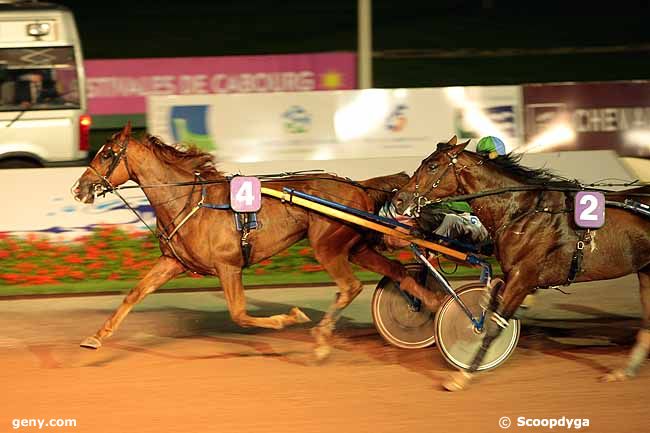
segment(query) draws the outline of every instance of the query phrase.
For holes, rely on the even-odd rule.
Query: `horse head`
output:
[[[134,140],[131,135],[131,125],[129,121],[122,131],[111,136],[98,152],[80,178],[76,181],[71,190],[76,200],[86,203],[93,203],[96,193],[107,190],[110,190],[128,181],[131,177],[128,165],[127,149],[130,142]]]
[[[463,143],[457,144],[457,137],[455,136],[446,143],[438,143],[436,151],[423,160],[408,183],[395,194],[393,202],[398,212],[407,215],[413,214],[428,201],[456,194],[462,190],[458,177],[459,169],[456,167],[469,140]]]

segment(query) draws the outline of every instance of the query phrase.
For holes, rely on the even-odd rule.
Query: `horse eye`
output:
[[[433,163],[429,165],[429,170],[433,172],[434,171],[437,169],[437,164]]]
[[[101,158],[105,160],[109,159],[112,156],[107,152],[101,154]]]

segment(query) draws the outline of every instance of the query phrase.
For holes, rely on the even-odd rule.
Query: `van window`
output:
[[[80,109],[80,100],[77,71],[73,47],[40,47],[38,48],[0,48],[0,111],[64,109]]]

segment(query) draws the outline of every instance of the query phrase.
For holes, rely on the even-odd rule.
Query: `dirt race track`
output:
[[[526,313],[522,338],[514,355],[501,368],[481,376],[471,389],[460,393],[442,392],[440,383],[450,371],[435,348],[410,351],[387,346],[372,327],[369,306],[372,288],[368,287],[343,316],[330,360],[316,365],[312,355],[313,344],[306,326],[279,331],[242,329],[231,323],[221,294],[199,293],[158,294],[150,296],[129,315],[123,327],[98,351],[79,349],[78,342],[93,332],[121,300],[120,296],[0,301],[0,432],[238,432],[498,432],[500,417],[509,416],[513,423],[509,431],[550,431],[544,427],[516,427],[517,417],[589,419],[588,432],[650,432],[647,397],[650,390],[650,365],[646,364],[638,379],[623,383],[599,384],[599,376],[623,362],[638,329],[640,312],[636,278],[571,286],[571,296],[552,291],[542,292]],[[253,314],[275,314],[285,312],[293,305],[299,306],[314,320],[318,320],[334,295],[333,287],[248,291],[249,305]],[[76,419],[76,427],[12,427],[13,419]],[[551,431],[568,431],[567,427],[556,427]]]

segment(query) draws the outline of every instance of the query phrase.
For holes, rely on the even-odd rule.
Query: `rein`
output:
[[[650,193],[628,193],[624,191],[615,191],[605,190],[598,188],[593,188],[590,186],[630,186],[626,184],[617,185],[613,184],[606,184],[602,185],[596,184],[582,185],[574,187],[557,187],[541,184],[539,185],[531,185],[515,187],[507,187],[484,191],[478,193],[453,196],[431,200],[427,199],[425,205],[431,204],[444,203],[454,201],[466,201],[478,198],[495,195],[515,192],[538,191],[576,192],[585,191],[595,191],[603,193],[605,195],[622,195],[642,197],[650,197]]]
[[[418,193],[419,173],[416,177],[416,183],[415,187],[414,198],[417,202],[419,212],[420,208],[430,204],[435,204],[458,201],[466,201],[483,197],[515,192],[540,191],[572,192],[589,191],[593,191],[600,192],[604,195],[619,195],[623,194],[628,196],[645,197],[650,197],[650,193],[627,193],[624,191],[616,191],[606,190],[598,187],[609,187],[650,186],[650,183],[643,183],[636,180],[630,182],[612,183],[603,183],[597,182],[589,184],[582,184],[577,181],[566,180],[575,183],[576,187],[562,186],[554,186],[550,184],[526,185],[500,188],[471,194],[465,194],[452,196],[431,200],[426,197],[431,191],[438,187],[448,170],[458,164],[457,154],[446,153],[451,160],[440,176],[436,179],[428,190],[423,193]],[[461,187],[458,176],[460,172],[470,167],[465,165],[457,169],[454,167],[457,183]],[[480,159],[473,165],[483,165],[484,159]]]
[[[387,193],[396,192],[393,190],[388,190],[364,185],[347,177],[343,178],[334,173],[330,173],[334,178],[313,176],[312,178],[304,175],[309,174],[326,173],[321,169],[313,169],[311,170],[302,170],[298,171],[256,175],[248,175],[259,179],[262,181],[283,181],[285,178],[295,176],[303,176],[300,180],[326,180],[348,184],[356,186],[365,190],[370,190]],[[235,175],[225,176],[225,179],[200,180],[181,182],[168,183],[144,185],[122,185],[114,188],[114,190],[131,189],[140,189],[155,188],[175,186],[189,186],[208,185],[224,183],[228,183]],[[112,192],[112,189],[105,192]]]
[[[88,167],[103,181],[102,190],[97,192],[100,197],[108,193],[113,193],[131,210],[148,230],[156,237],[165,241],[176,255],[170,243],[171,239],[186,222],[202,207],[211,209],[224,210],[230,209],[230,204],[215,204],[205,203],[207,185],[226,183],[230,182],[233,176],[229,176],[224,179],[205,180],[200,178],[200,174],[196,172],[194,181],[179,182],[147,185],[129,185],[116,187],[108,180],[126,152],[126,145],[121,144],[119,153],[113,152],[113,160],[106,175],[102,175],[93,166]],[[183,186],[201,186],[201,198],[198,202],[173,230],[170,234],[166,235],[164,229],[157,232],[148,225],[140,215],[119,192],[119,190],[139,188],[137,189],[172,187],[180,187]],[[324,172],[318,168],[317,170],[306,170],[260,175],[254,176],[262,180],[271,181],[275,180],[280,181],[287,177]],[[344,179],[316,177],[306,177],[302,180],[314,180],[323,179],[350,184],[366,190],[373,190],[387,193],[394,192],[378,188],[365,186],[349,178]],[[128,166],[128,158],[124,157],[125,163],[130,176]]]

